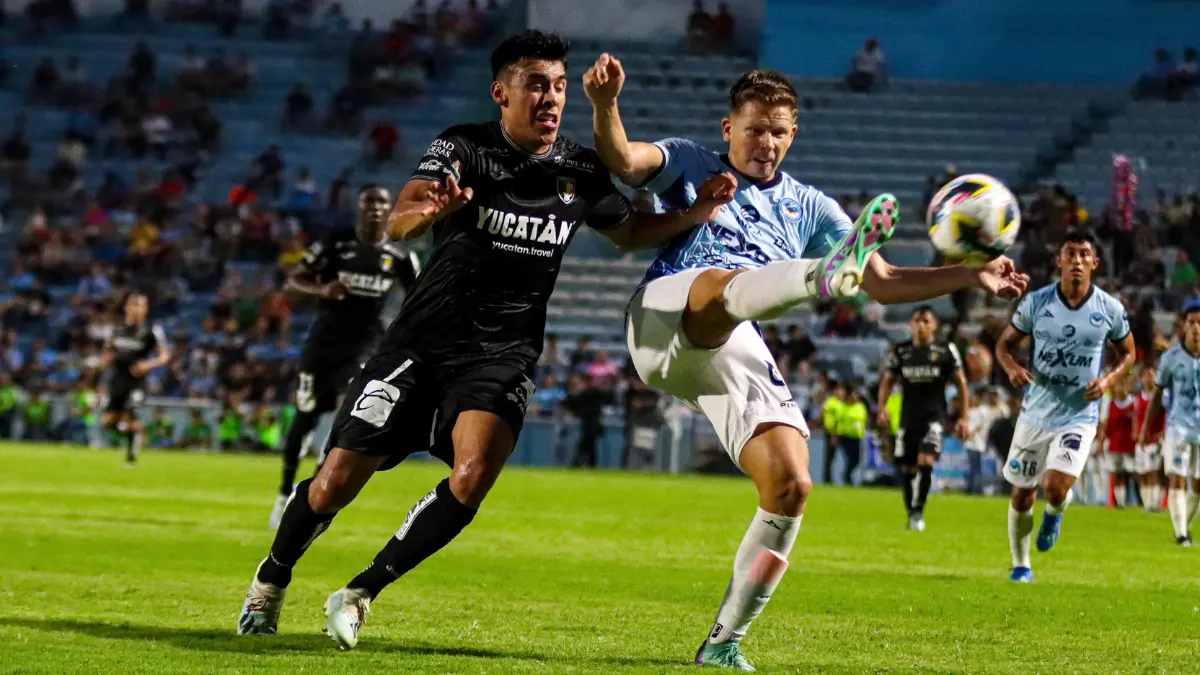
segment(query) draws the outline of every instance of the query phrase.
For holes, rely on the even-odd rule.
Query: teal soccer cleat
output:
[[[706,640],[700,647],[695,657],[695,663],[699,665],[718,667],[746,672],[756,672],[755,668],[751,665],[741,652],[737,641],[733,641],[714,644]]]
[[[818,272],[820,276],[817,291],[821,297],[843,299],[856,296],[861,286],[864,273],[869,259],[883,244],[893,236],[900,214],[898,200],[891,194],[885,193],[878,196],[865,206],[850,232],[839,242],[832,244],[832,250],[821,260]]]

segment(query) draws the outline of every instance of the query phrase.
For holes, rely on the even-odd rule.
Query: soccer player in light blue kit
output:
[[[1163,445],[1164,468],[1170,479],[1168,506],[1178,545],[1190,547],[1192,543],[1189,527],[1200,506],[1200,302],[1193,301],[1183,308],[1184,334],[1180,342],[1162,355],[1159,362],[1153,395],[1145,419],[1152,419],[1161,410],[1164,390],[1171,389],[1171,402],[1167,413],[1166,430]],[[1144,446],[1147,430],[1142,428],[1139,439]],[[1188,482],[1191,478],[1191,493],[1188,495]]]
[[[1099,402],[1106,390],[1126,376],[1135,362],[1135,348],[1126,311],[1119,300],[1092,284],[1092,273],[1099,263],[1094,240],[1086,233],[1068,233],[1060,247],[1057,261],[1062,280],[1024,296],[997,344],[997,358],[1015,387],[1028,387],[1002,474],[1014,486],[1007,520],[1013,564],[1011,580],[1031,583],[1030,540],[1033,527],[1033,508],[1039,485],[1043,488],[1047,502],[1037,540],[1038,551],[1050,551],[1060,534],[1063,512],[1069,504],[1071,489],[1088,459],[1099,421]],[[1017,363],[1010,350],[1029,335],[1031,372]],[[1106,343],[1113,342],[1120,360],[1107,376],[1101,376]]]
[[[628,305],[627,336],[632,362],[643,381],[679,398],[708,416],[731,459],[753,479],[759,494],[759,507],[736,554],[732,579],[709,635],[696,654],[696,663],[752,671],[738,644],[769,599],[785,570],[811,487],[806,423],[753,321],[777,317],[790,308],[813,297],[854,297],[861,287],[872,298],[883,303],[916,302],[972,286],[1015,297],[1023,291],[1027,281],[1005,257],[981,268],[951,267],[932,269],[895,268],[873,253],[892,235],[899,208],[891,194],[875,198],[855,224],[831,198],[778,170],[797,132],[798,94],[781,74],[759,70],[746,73],[731,88],[729,115],[720,122],[728,153],[720,153],[679,138],[653,143],[629,143],[616,104],[625,76],[618,61],[605,53],[584,76],[584,89],[593,106],[596,146],[607,167],[625,183],[653,191],[666,209],[688,205],[695,199],[696,189],[710,174],[727,173],[738,182],[734,203],[724,204],[713,220],[679,235],[665,245]]]

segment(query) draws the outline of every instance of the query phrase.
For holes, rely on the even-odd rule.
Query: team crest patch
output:
[[[570,204],[574,201],[576,194],[576,181],[573,177],[559,176],[557,180],[558,190],[558,195],[564,204]]]
[[[786,221],[794,223],[799,221],[801,213],[800,205],[796,200],[790,197],[786,197],[779,202],[778,210],[780,214]]]
[[[394,262],[394,258],[389,254],[383,254],[380,259],[380,267],[383,272],[390,272],[393,268]]]
[[[1063,327],[1063,335],[1069,338],[1074,336],[1076,332],[1075,326],[1068,325]]]
[[[1089,318],[1091,325],[1095,327],[1099,327],[1103,325],[1104,321],[1104,316],[1100,313],[1093,313]]]

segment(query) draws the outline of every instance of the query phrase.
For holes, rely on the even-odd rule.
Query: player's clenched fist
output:
[[[709,177],[697,190],[695,201],[689,210],[697,224],[709,222],[715,219],[722,206],[733,201],[738,185],[737,179],[730,172],[723,172]]]
[[[625,74],[619,60],[607,53],[603,53],[597,60],[594,65],[584,73],[583,80],[585,94],[594,105],[608,104],[616,101],[622,89],[625,78]]]

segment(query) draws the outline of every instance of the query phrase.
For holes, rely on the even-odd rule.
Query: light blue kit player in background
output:
[[[1060,533],[1063,513],[1070,501],[1071,489],[1088,459],[1099,420],[1099,402],[1105,391],[1129,372],[1135,361],[1135,349],[1126,311],[1119,300],[1092,284],[1092,273],[1099,264],[1096,245],[1090,234],[1069,232],[1060,246],[1057,262],[1062,280],[1032,292],[1022,299],[997,345],[997,358],[1014,386],[1027,388],[1003,474],[1014,487],[1008,515],[1008,531],[1013,562],[1012,581],[1031,582],[1030,539],[1033,527],[1033,508],[1039,486],[1043,488],[1047,502],[1036,542],[1040,552],[1052,549]],[[1017,364],[1010,350],[1030,336],[1030,369]],[[1119,359],[1108,376],[1101,376],[1105,351],[1108,342],[1114,344]]]
[[[1170,480],[1168,506],[1178,545],[1191,547],[1190,524],[1200,506],[1200,302],[1192,301],[1182,310],[1183,338],[1160,357],[1156,376],[1154,393],[1146,415],[1149,420],[1161,410],[1164,391],[1170,388],[1171,396],[1167,414],[1163,447],[1164,469]],[[1140,441],[1144,443],[1146,430],[1142,430]],[[1191,483],[1190,495],[1188,489],[1189,478]]]
[[[806,423],[753,321],[775,318],[811,298],[850,298],[862,290],[881,303],[917,302],[973,286],[1015,298],[1023,291],[1028,278],[1016,273],[1010,260],[1000,259],[984,267],[896,268],[873,254],[892,234],[900,213],[896,199],[885,193],[868,203],[856,223],[833,200],[779,170],[797,132],[798,94],[783,75],[761,69],[746,73],[731,87],[728,116],[710,126],[714,136],[719,129],[729,149],[724,154],[680,138],[648,143],[629,142],[616,105],[625,76],[618,60],[605,53],[584,76],[584,90],[592,104],[596,147],[607,168],[627,185],[651,190],[666,209],[689,205],[698,187],[713,174],[725,174],[737,184],[733,202],[724,205],[713,220],[680,234],[665,245],[630,302],[627,313],[627,337],[632,363],[644,382],[677,397],[707,415],[731,460],[753,478],[760,501],[735,557],[733,575],[715,621],[695,657],[698,663],[746,671],[753,670],[738,646],[754,618],[761,612],[785,571],[811,487]],[[663,102],[660,113],[678,116],[678,108]]]

